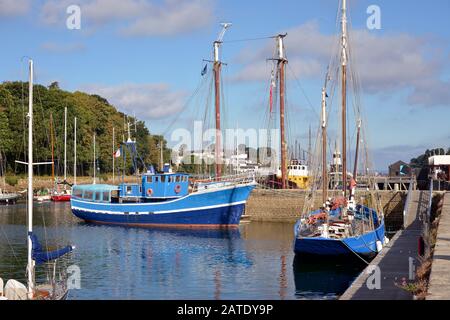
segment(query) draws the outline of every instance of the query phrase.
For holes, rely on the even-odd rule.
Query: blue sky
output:
[[[262,120],[267,108],[267,84],[270,77],[270,65],[265,59],[270,57],[274,46],[273,40],[233,41],[274,35],[288,31],[285,45],[289,61],[287,90],[289,99],[291,137],[297,138],[304,147],[309,126],[317,127],[317,119],[314,114],[319,112],[321,88],[336,32],[336,15],[338,0],[299,1],[295,0],[266,1],[150,0],[38,0],[0,0],[0,20],[3,48],[0,61],[1,81],[26,79],[26,67],[21,58],[28,55],[35,60],[37,82],[44,84],[59,81],[62,88],[70,91],[81,90],[103,95],[119,109],[145,120],[152,133],[166,132],[175,114],[182,113],[173,128],[188,126],[203,107],[200,96],[183,111],[183,107],[201,79],[202,59],[211,59],[212,42],[220,31],[219,22],[225,21],[234,23],[225,36],[221,59],[227,63],[223,73],[226,92],[226,113],[229,127],[259,128],[265,126]],[[436,0],[428,2],[397,0],[349,0],[351,32],[357,59],[355,67],[361,77],[363,106],[367,116],[371,148],[377,169],[385,171],[388,164],[399,159],[407,161],[427,148],[442,146],[450,147],[450,41],[450,1]],[[66,7],[77,3],[81,9],[81,30],[66,29]],[[367,30],[368,5],[378,5],[381,10],[381,30]]]

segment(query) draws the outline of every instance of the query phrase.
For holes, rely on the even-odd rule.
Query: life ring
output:
[[[175,193],[179,193],[181,191],[181,187],[178,183],[178,185],[176,185],[174,189]]]
[[[150,188],[148,189],[147,190],[147,195],[150,196],[153,194],[153,190]]]

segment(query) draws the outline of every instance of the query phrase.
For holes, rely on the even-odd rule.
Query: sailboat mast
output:
[[[53,118],[51,113],[50,115],[50,125],[51,143],[52,161],[52,180],[53,184],[55,182],[54,173],[54,141],[53,124]]]
[[[94,154],[93,163],[94,167],[93,178],[93,184],[97,183],[96,182],[96,136],[94,132],[93,139]]]
[[[280,33],[277,37],[278,51],[278,67],[279,77],[280,111],[280,134],[281,156],[281,169],[282,189],[286,189],[287,175],[286,150],[285,129],[285,65],[287,61],[284,55],[284,46],[283,41],[286,34],[282,35]]]
[[[322,199],[324,204],[327,200],[328,195],[327,194],[328,190],[327,163],[327,143],[326,139],[327,135],[326,124],[326,91],[325,86],[322,90],[322,124],[321,122],[322,130]]]
[[[115,129],[113,126],[112,141],[112,160],[112,180],[114,184],[115,176]]]
[[[77,119],[75,116],[74,121],[74,181],[74,185],[76,185],[76,177],[77,175],[76,168],[77,162],[76,164],[77,148]]]
[[[342,141],[342,178],[343,194],[346,198],[347,188],[347,164],[346,153],[347,149],[346,144],[346,101],[346,90],[347,56],[347,28],[346,5],[346,0],[342,0],[342,17],[341,21],[342,31],[341,41],[342,51],[341,56],[342,78]]]
[[[221,177],[221,163],[220,159],[221,153],[221,125],[220,102],[220,81],[221,67],[221,63],[219,59],[219,47],[221,42],[215,40],[214,45],[214,72],[215,94],[215,124],[216,128],[215,159],[215,165],[216,177],[219,178]]]
[[[67,163],[66,159],[67,153],[67,107],[65,107],[64,122],[64,189],[66,188],[67,174]]]
[[[29,298],[31,298],[33,293],[34,285],[34,265],[32,257],[32,242],[31,237],[33,230],[33,185],[32,187],[33,179],[33,61],[29,59],[29,97],[28,126],[28,190],[27,194],[28,198],[28,249],[28,262],[27,266],[28,284],[28,290]]]
[[[357,171],[358,159],[359,150],[360,136],[361,123],[361,119],[358,120],[357,134],[356,143],[355,158],[353,174],[353,178],[356,182]]]

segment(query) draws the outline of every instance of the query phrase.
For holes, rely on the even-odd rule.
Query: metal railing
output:
[[[413,187],[413,182],[411,181],[409,186],[407,195],[403,211],[403,229],[407,228],[406,227],[407,218],[407,214],[409,214],[409,207],[411,202]]]
[[[231,175],[225,176],[221,176],[220,178],[216,177],[212,177],[204,179],[199,179],[194,181],[192,186],[194,190],[205,189],[209,186],[215,186],[219,187],[224,186],[240,185],[245,184],[256,183],[254,173],[246,173],[244,174]]]

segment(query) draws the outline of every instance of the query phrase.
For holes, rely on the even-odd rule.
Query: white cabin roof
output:
[[[428,161],[430,166],[431,166],[450,165],[450,155],[438,155],[430,157],[429,156]]]

